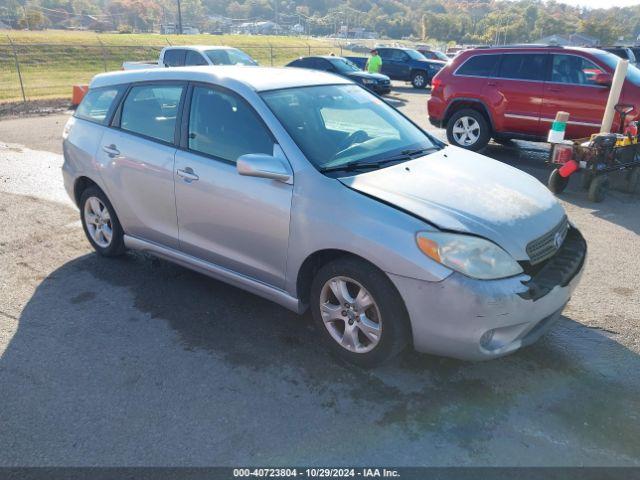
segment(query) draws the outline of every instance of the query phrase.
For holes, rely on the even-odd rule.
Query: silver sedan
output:
[[[512,167],[437,141],[375,95],[348,80],[326,73],[294,69],[231,67],[196,67],[112,73],[95,76],[87,95],[64,130],[64,180],[67,191],[78,206],[87,238],[99,255],[116,256],[131,248],[148,252],[260,295],[301,314],[310,307],[320,337],[340,356],[366,367],[384,362],[411,344],[419,351],[472,360],[487,359],[507,354],[537,339],[555,323],[580,278],[587,245],[556,200],[537,180]]]

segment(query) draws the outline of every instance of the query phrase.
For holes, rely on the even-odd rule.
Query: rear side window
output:
[[[76,111],[75,116],[82,119],[91,121],[105,125],[109,121],[110,114],[115,106],[115,99],[124,87],[108,87],[90,90],[85,96]]]
[[[171,49],[165,51],[163,60],[165,65],[169,67],[176,67],[185,65],[185,61],[186,51],[182,49]]]
[[[488,55],[479,55],[473,56],[466,61],[455,73],[458,75],[485,77],[493,76],[500,56],[496,54],[494,55],[486,54]]]
[[[189,120],[188,143],[189,149],[235,163],[239,156],[250,153],[258,153],[273,154],[274,141],[267,129],[250,106],[245,101],[233,94],[227,93],[208,87],[194,87]]]
[[[545,76],[547,54],[503,54],[498,74],[498,78],[513,79],[535,81],[543,81]]]
[[[207,61],[204,58],[200,52],[190,50],[186,54],[185,66],[197,66],[208,65]]]
[[[181,85],[141,85],[132,88],[123,103],[120,126],[124,130],[169,143],[173,143],[178,109],[183,89]]]

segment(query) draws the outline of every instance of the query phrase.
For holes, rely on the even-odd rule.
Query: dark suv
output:
[[[436,73],[446,65],[446,61],[434,60],[429,60],[423,55],[416,50],[408,48],[392,47],[380,47],[376,49],[382,59],[382,64],[381,73],[389,77],[393,80],[407,81],[411,83],[414,88],[426,88],[431,82]],[[366,63],[366,59],[362,57],[344,57],[364,69]]]
[[[599,131],[614,71],[621,58],[599,49],[568,47],[519,46],[520,47],[478,48],[462,52],[433,78],[431,97],[428,102],[429,117],[432,124],[446,128],[449,143],[471,150],[482,149],[492,137],[498,141],[513,139],[545,140],[557,111],[567,111],[570,115],[565,138],[582,138]],[[640,105],[640,70],[630,63],[619,103]],[[632,120],[639,116],[637,108],[627,119]]]

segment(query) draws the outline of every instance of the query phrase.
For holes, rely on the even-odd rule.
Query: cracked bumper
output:
[[[584,261],[566,286],[559,285],[537,300],[524,299],[521,295],[529,290],[522,282],[530,277],[525,275],[499,280],[475,280],[458,273],[454,273],[441,282],[428,282],[395,275],[389,275],[403,298],[409,314],[413,336],[414,348],[420,352],[436,354],[466,360],[484,360],[506,355],[537,340],[559,319],[562,311],[580,280],[584,265]]]

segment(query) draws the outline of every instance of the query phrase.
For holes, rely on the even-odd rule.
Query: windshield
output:
[[[425,56],[418,52],[417,50],[407,49],[408,50],[404,50],[409,56],[411,58],[415,60],[425,60]]]
[[[594,54],[596,58],[606,64],[610,68],[615,71],[616,68],[621,58],[611,53],[602,51]],[[640,71],[637,67],[630,63],[628,67],[626,78],[628,80],[633,84],[640,87]]]
[[[214,65],[244,65],[253,66],[257,65],[257,62],[244,52],[236,49],[215,49],[205,51],[205,53]]]
[[[264,92],[261,96],[309,160],[320,170],[336,170],[348,164],[352,169],[355,164],[368,164],[401,156],[410,150],[441,149],[441,144],[427,135],[385,102],[357,85],[323,85],[310,87],[303,87]],[[402,157],[398,161],[410,159]]]
[[[361,71],[357,66],[348,60],[343,58],[333,58],[329,60],[333,66],[337,69],[338,72],[342,73],[346,73],[356,71]]]
[[[437,51],[433,51],[433,52],[439,60],[445,61],[447,62],[451,59],[448,57],[443,52]]]

